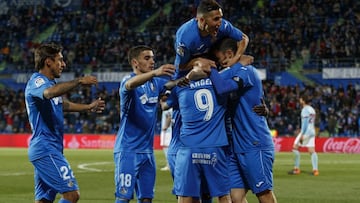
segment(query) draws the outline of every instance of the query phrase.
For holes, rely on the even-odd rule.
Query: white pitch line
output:
[[[86,171],[100,172],[107,171],[102,169],[93,168],[90,166],[94,166],[103,165],[110,164],[113,162],[95,162],[93,163],[89,163],[79,164],[78,167],[79,169],[88,170]]]
[[[325,160],[319,159],[319,163],[322,164],[360,164],[360,160]],[[282,164],[287,164],[285,163],[293,164],[293,160],[291,159],[287,160],[278,158],[277,160],[275,157],[275,163]],[[309,155],[306,158],[301,158],[304,159],[303,162],[307,162],[305,161],[310,160]],[[303,156],[305,157],[305,155]]]
[[[16,172],[12,173],[0,173],[0,176],[15,176],[30,175],[34,173],[20,172]]]

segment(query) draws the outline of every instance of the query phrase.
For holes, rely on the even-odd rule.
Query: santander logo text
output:
[[[356,138],[342,139],[330,138],[326,140],[323,146],[323,151],[326,152],[330,152],[349,153],[360,153],[360,139]]]

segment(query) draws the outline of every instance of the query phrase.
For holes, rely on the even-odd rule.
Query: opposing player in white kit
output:
[[[295,156],[295,161],[293,170],[288,173],[291,174],[296,174],[294,175],[300,174],[300,156],[299,147],[306,147],[311,155],[311,161],[313,170],[312,173],[315,177],[319,175],[318,166],[318,158],[317,154],[315,150],[315,123],[316,113],[314,109],[310,104],[311,100],[309,96],[303,93],[302,93],[299,98],[300,105],[302,106],[301,115],[301,129],[294,142],[293,148],[293,152]]]
[[[160,140],[160,146],[162,146],[165,155],[166,161],[167,159],[168,150],[172,136],[172,108],[171,108],[167,110],[164,110],[162,113],[161,127]],[[171,170],[170,169],[169,164],[167,160],[165,166],[160,169],[163,171]]]

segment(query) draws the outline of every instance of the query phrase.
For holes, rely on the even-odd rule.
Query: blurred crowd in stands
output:
[[[68,7],[54,6],[50,8],[41,5],[18,8],[11,8],[7,13],[0,16],[0,63],[4,61],[8,63],[7,71],[31,72],[33,65],[33,48],[37,46],[39,40],[56,41],[64,45],[68,70],[82,73],[86,68],[95,71],[118,70],[129,70],[126,55],[128,48],[136,44],[147,44],[156,49],[158,63],[172,62],[175,55],[173,45],[176,29],[185,21],[195,16],[196,5],[189,0],[101,0],[95,1],[83,0],[78,11]],[[250,42],[247,52],[255,57],[255,63],[258,68],[266,68],[270,71],[279,71],[286,70],[295,59],[302,58],[307,66],[315,67],[330,66],[353,66],[359,63],[360,47],[360,2],[353,0],[312,0],[300,1],[292,0],[288,1],[280,0],[243,0],[239,1],[227,0],[218,0],[223,5],[224,17],[238,27],[250,37]]]
[[[156,49],[156,59],[158,63],[172,63],[175,55],[173,45],[176,30],[182,23],[195,16],[196,3],[189,0],[83,0],[79,9],[54,5],[50,8],[42,5],[12,8],[6,13],[0,14],[0,64],[5,66],[0,73],[13,73],[24,72],[29,73],[34,71],[33,52],[39,41],[56,41],[63,45],[68,70],[81,76],[84,72],[101,71],[131,71],[126,58],[128,49],[137,44],[146,44]],[[250,42],[246,52],[254,56],[256,68],[264,68],[271,72],[284,71],[297,59],[302,59],[305,67],[340,67],[347,66],[356,67],[360,62],[360,3],[356,0],[306,0],[302,1],[290,0],[243,0],[239,1],[227,0],[218,0],[223,6],[224,16],[249,36]],[[345,87],[320,86],[304,87],[314,95],[313,105],[318,111],[318,125],[320,132],[328,132],[332,136],[348,136],[359,135],[359,96],[360,88],[359,84],[353,84]],[[280,135],[293,135],[299,127],[299,117],[300,109],[297,97],[301,87],[293,86],[279,86],[269,81],[265,81],[264,86],[271,114],[268,118],[270,128],[278,130]],[[99,117],[88,112],[65,115],[66,133],[115,133],[119,122],[119,101],[117,89],[110,93],[104,90],[96,90],[96,95],[106,99],[107,103],[106,111]],[[16,91],[9,89],[0,89],[0,133],[13,132],[30,132],[30,127],[27,121],[23,90]],[[85,101],[94,99],[91,89],[80,89],[67,97],[71,100],[81,99]]]
[[[301,108],[298,99],[300,91],[306,91],[313,96],[312,106],[316,109],[317,115],[316,125],[319,131],[317,135],[330,136],[344,136],[351,137],[360,136],[360,83],[355,84],[351,84],[346,87],[341,87],[335,88],[331,86],[307,86],[303,87],[297,86],[279,86],[270,81],[264,81],[264,89],[266,96],[266,102],[270,110],[270,114],[267,119],[270,129],[276,130],[279,136],[293,136],[297,134],[300,126],[300,114]],[[65,113],[65,119],[64,121],[66,133],[83,133],[114,134],[117,132],[120,120],[120,116],[119,95],[117,91],[107,92],[106,89],[100,89],[94,90],[90,88],[81,88],[67,95],[67,99],[74,101],[83,101],[87,103],[94,98],[90,95],[95,94],[95,98],[101,97],[105,99],[106,103],[106,110],[100,115],[89,112],[77,113]],[[16,91],[9,89],[1,89],[0,94],[0,133],[29,133],[31,132],[27,117],[24,101],[24,93],[22,90]],[[157,124],[157,133],[160,133],[161,112],[159,112],[159,118]]]

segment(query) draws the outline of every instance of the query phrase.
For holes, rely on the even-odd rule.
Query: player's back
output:
[[[306,136],[315,136],[315,121],[316,113],[314,109],[314,108],[309,105],[306,105],[302,108],[301,113],[301,127],[302,133]]]
[[[176,94],[178,98],[180,113],[181,113],[182,123],[180,138],[181,143],[186,147],[211,147],[228,145],[225,128],[224,116],[225,112],[226,100],[223,98],[217,98],[210,79],[207,78],[196,81],[190,83],[189,87],[176,87]]]
[[[261,98],[263,98],[263,90],[261,81],[255,67],[251,66],[246,66],[244,67],[238,63],[220,73],[225,79],[236,78],[242,79],[243,83],[243,88],[235,93],[239,95],[230,102],[234,102],[233,108],[228,111],[235,112],[233,119],[233,134],[232,134],[235,152],[241,152],[250,151],[254,149],[264,149],[273,147],[273,143],[269,128],[265,117],[258,115],[252,110],[254,106],[261,104]]]

